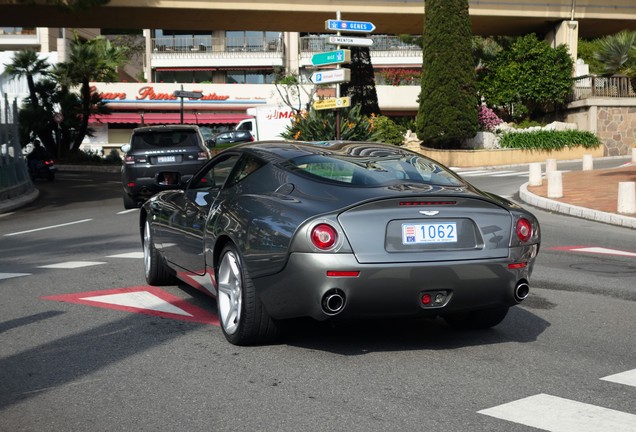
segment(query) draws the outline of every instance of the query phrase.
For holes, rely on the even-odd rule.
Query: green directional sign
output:
[[[313,55],[311,59],[312,65],[317,66],[329,65],[336,64],[346,64],[350,63],[351,51],[346,49],[341,49],[341,50],[319,53]]]

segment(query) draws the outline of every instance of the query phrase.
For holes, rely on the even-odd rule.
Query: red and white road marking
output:
[[[134,287],[60,295],[41,297],[41,299],[80,304],[129,312],[138,313],[166,318],[206,324],[219,325],[219,321],[217,315],[193,305],[184,300],[156,287],[150,286],[139,286]]]
[[[565,251],[586,253],[619,256],[636,257],[636,253],[627,251],[617,250],[600,247],[584,246],[563,246],[557,247],[547,248],[547,250],[552,250]]]

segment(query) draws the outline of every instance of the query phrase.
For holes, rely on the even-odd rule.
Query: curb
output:
[[[15,198],[0,202],[0,214],[8,212],[26,205],[36,200],[40,193],[38,189],[34,188],[31,192],[28,193]]]
[[[572,205],[553,200],[536,195],[527,190],[528,183],[524,183],[519,190],[521,200],[533,206],[559,213],[590,220],[612,225],[636,229],[636,217],[604,212],[582,207]]]

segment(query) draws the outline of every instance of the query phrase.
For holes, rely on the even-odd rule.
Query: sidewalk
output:
[[[529,204],[552,211],[609,224],[627,227],[636,229],[636,214],[625,215],[617,213],[618,203],[618,182],[636,182],[636,163],[629,163],[617,168],[567,172],[562,173],[563,198],[547,198],[547,179],[544,178],[541,186],[530,186],[526,183],[520,189],[520,198]]]

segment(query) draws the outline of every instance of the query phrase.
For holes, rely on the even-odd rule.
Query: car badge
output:
[[[439,211],[421,210],[423,211],[419,211],[419,213],[428,216],[433,216],[439,214]]]

